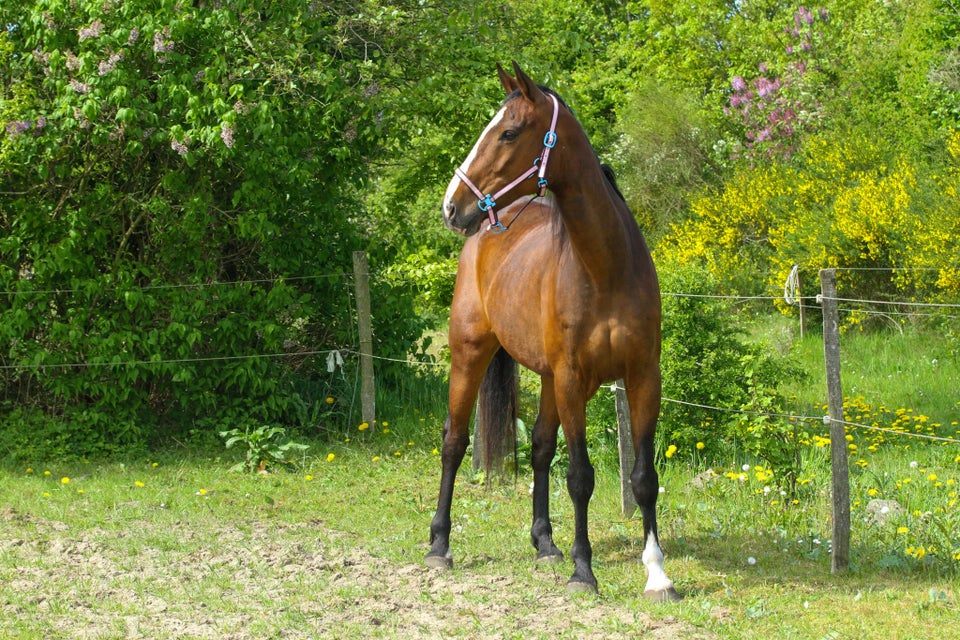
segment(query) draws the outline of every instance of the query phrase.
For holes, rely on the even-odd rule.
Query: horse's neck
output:
[[[628,230],[624,228],[622,214],[615,201],[599,166],[583,168],[582,178],[575,184],[555,194],[557,203],[570,245],[585,271],[594,282],[606,286],[622,280],[630,252],[630,239]]]

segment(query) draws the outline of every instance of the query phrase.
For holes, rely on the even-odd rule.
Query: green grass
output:
[[[807,463],[809,476],[794,505],[775,492],[765,493],[754,468],[733,480],[722,475],[700,490],[689,483],[702,466],[668,461],[662,472],[661,529],[668,570],[687,599],[677,605],[653,605],[642,600],[641,522],[619,516],[616,469],[598,460],[598,488],[591,506],[591,531],[601,595],[571,600],[563,591],[570,565],[536,570],[529,542],[529,474],[491,490],[461,474],[454,511],[456,569],[442,577],[420,568],[439,475],[435,425],[398,419],[399,425],[344,443],[317,445],[300,470],[261,475],[228,473],[229,461],[210,460],[7,469],[0,478],[0,634],[4,637],[126,637],[134,629],[148,637],[312,637],[335,632],[340,637],[430,636],[432,619],[445,637],[479,637],[491,625],[506,637],[582,637],[586,635],[638,635],[666,616],[671,637],[884,638],[960,638],[954,625],[960,595],[957,565],[940,551],[916,558],[905,550],[944,544],[935,524],[949,517],[953,532],[959,530],[954,486],[937,486],[927,478],[934,472],[942,482],[960,480],[958,466],[941,446],[914,447],[909,458],[892,446],[874,453],[867,468],[853,467],[853,568],[847,575],[830,575],[826,450],[812,447]],[[558,545],[567,550],[572,542],[572,510],[559,468],[554,478],[552,509]],[[881,526],[864,523],[870,488],[903,503],[907,512]],[[541,609],[545,602],[561,609],[556,618]],[[892,478],[879,488],[877,478]]]
[[[842,332],[840,339],[841,379],[845,397],[879,407],[910,409],[928,416],[943,427],[944,435],[956,436],[957,429],[951,429],[952,423],[960,420],[960,345],[952,334],[939,329],[917,330],[913,328],[901,332],[890,329],[864,332],[854,329]],[[785,395],[797,397],[799,408],[821,409],[826,397],[822,334],[814,327],[810,327],[801,341],[796,318],[764,316],[753,327],[754,336],[794,359],[809,376],[783,389]]]
[[[617,472],[610,448],[594,451],[598,482],[589,517],[600,596],[568,597],[564,589],[570,563],[537,569],[530,541],[529,467],[514,480],[488,488],[461,470],[453,510],[455,569],[445,574],[421,567],[438,486],[442,404],[412,390],[400,401],[381,398],[379,424],[314,443],[295,468],[262,475],[228,472],[240,453],[220,450],[208,456],[172,452],[157,460],[92,463],[40,463],[0,469],[0,638],[114,638],[511,637],[528,638],[637,637],[655,630],[660,638],[960,638],[956,622],[960,607],[960,449],[954,444],[922,441],[861,428],[850,429],[852,522],[851,569],[842,575],[830,574],[829,462],[821,428],[811,428],[797,495],[781,495],[768,471],[747,460],[705,460],[688,451],[662,462],[659,514],[668,572],[686,598],[679,604],[651,604],[642,599],[641,521],[620,516]],[[932,351],[950,346],[935,336],[883,340],[851,334],[842,347],[845,384],[859,372],[877,388],[848,399],[849,420],[914,433],[954,434],[956,369],[923,369]],[[567,552],[572,542],[572,509],[559,465],[553,476],[551,508],[558,545]],[[817,410],[823,398],[816,377],[817,336],[790,348],[812,374],[793,391],[800,404]],[[875,499],[896,500],[903,510],[877,523],[867,509]],[[878,375],[874,359],[899,365],[901,374]],[[709,467],[719,475],[700,489],[690,481]]]

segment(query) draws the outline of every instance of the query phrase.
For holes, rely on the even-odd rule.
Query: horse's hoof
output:
[[[566,585],[566,589],[569,594],[573,594],[590,593],[594,594],[598,593],[597,584],[570,580]]]
[[[673,587],[670,588],[656,591],[650,590],[644,592],[644,597],[649,601],[658,603],[665,602],[677,602],[683,599]]]
[[[424,562],[427,567],[438,569],[451,569],[453,566],[453,559],[451,555],[428,555],[424,558]]]
[[[564,559],[563,553],[559,551],[555,553],[538,554],[536,561],[537,565],[555,564],[562,563]]]

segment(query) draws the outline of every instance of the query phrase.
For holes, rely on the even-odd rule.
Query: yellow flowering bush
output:
[[[839,140],[824,136],[809,140],[802,155],[791,164],[741,168],[720,190],[705,193],[690,204],[690,219],[675,225],[657,248],[655,257],[663,270],[689,265],[707,271],[727,293],[740,295],[779,294],[794,263],[807,273],[801,295],[811,296],[819,291],[818,270],[825,267],[891,269],[887,271],[842,271],[838,276],[843,297],[872,297],[879,294],[894,299],[945,299],[960,293],[960,163],[960,131],[953,132],[944,142],[950,162],[938,168],[915,162],[882,143],[853,134]]]

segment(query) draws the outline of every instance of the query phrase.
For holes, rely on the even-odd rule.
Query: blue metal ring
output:
[[[556,145],[557,139],[557,135],[552,131],[548,131],[545,135],[543,145],[548,148],[552,148]]]
[[[481,211],[486,211],[497,205],[490,194],[487,194],[484,199],[478,200],[478,204]]]

